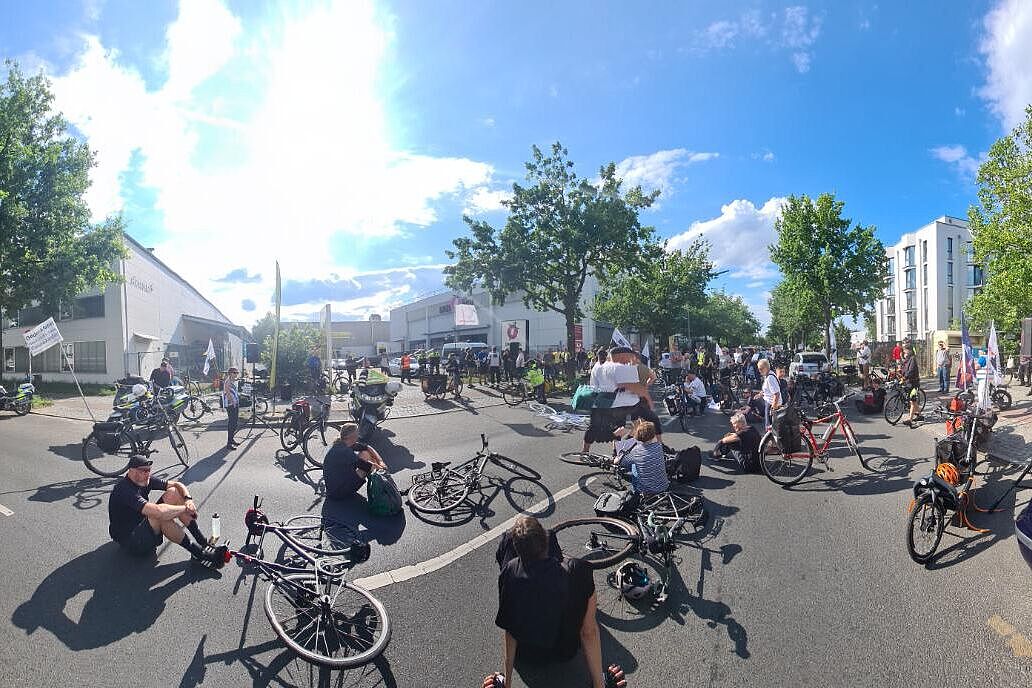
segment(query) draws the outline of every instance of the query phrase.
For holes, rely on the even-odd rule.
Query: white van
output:
[[[475,355],[484,350],[490,350],[490,348],[486,343],[480,342],[453,342],[443,344],[441,350],[441,357],[442,361],[446,360],[453,351],[458,355],[462,355],[467,348],[471,348]]]

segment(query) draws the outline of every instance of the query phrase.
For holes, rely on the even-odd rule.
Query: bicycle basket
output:
[[[966,453],[966,445],[963,439],[962,435],[954,434],[936,442],[935,447],[936,463],[950,463],[958,465],[965,459]]]

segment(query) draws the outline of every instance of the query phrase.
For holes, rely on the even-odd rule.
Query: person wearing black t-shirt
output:
[[[358,442],[358,425],[354,423],[346,423],[341,426],[340,438],[334,442],[324,459],[323,466],[323,475],[327,498],[342,499],[357,493],[373,470],[379,469],[385,471],[389,470],[379,454],[372,447]]]
[[[557,545],[538,520],[530,516],[521,515],[499,547],[498,559],[501,570],[498,581],[499,607],[495,622],[503,631],[505,664],[503,673],[495,672],[485,677],[483,686],[505,686],[510,679],[516,659],[533,663],[570,660],[582,647],[594,688],[604,688],[608,685],[624,686],[622,671],[614,664],[603,672],[596,608],[595,590],[592,570],[580,559],[570,557],[562,558]]]
[[[744,415],[740,412],[732,415],[730,420],[731,432],[723,436],[711,453],[712,458],[731,457],[744,472],[756,472],[759,468],[759,446],[761,438],[756,429],[748,423]]]
[[[202,534],[196,522],[198,510],[185,485],[176,481],[167,481],[151,476],[152,461],[139,456],[130,457],[128,472],[114,487],[108,504],[110,537],[131,554],[143,557],[153,556],[164,537],[180,545],[204,565],[213,568],[220,568],[225,564],[226,546],[215,547]],[[164,492],[156,503],[148,500],[149,493],[156,490]]]
[[[150,381],[153,382],[156,388],[162,388],[170,386],[171,382],[172,374],[168,360],[162,360],[159,367],[154,369],[150,376]]]

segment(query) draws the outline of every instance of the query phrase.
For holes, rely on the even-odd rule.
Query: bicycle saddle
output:
[[[446,461],[444,462],[432,462],[431,467],[432,471],[440,471],[450,465],[451,461]]]

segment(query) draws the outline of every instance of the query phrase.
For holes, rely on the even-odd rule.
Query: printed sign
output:
[[[470,304],[456,304],[454,307],[454,317],[456,326],[475,326],[479,325],[478,316],[475,306]]]
[[[525,351],[527,347],[527,320],[501,321],[502,344],[505,348],[512,344],[519,344]]]
[[[53,346],[62,342],[63,338],[53,318],[51,317],[31,330],[24,332],[23,336],[30,355],[34,356],[45,351]]]
[[[574,324],[573,328],[574,342],[575,351],[580,351],[583,347],[583,324]]]

